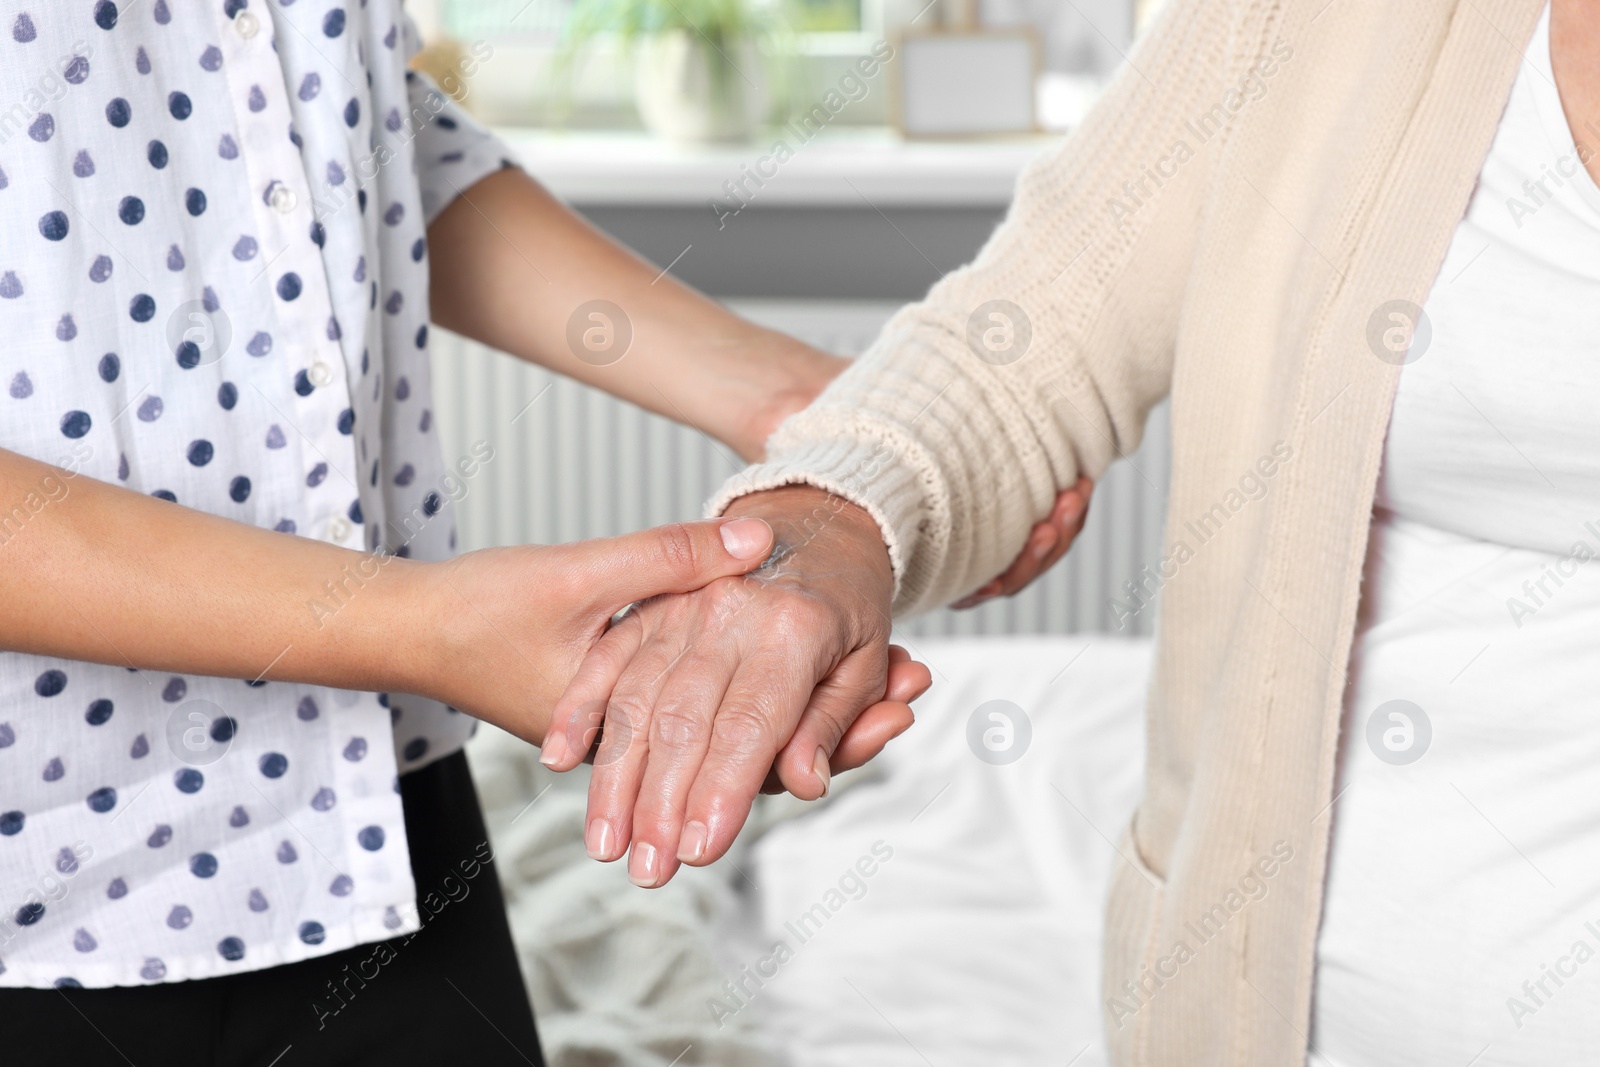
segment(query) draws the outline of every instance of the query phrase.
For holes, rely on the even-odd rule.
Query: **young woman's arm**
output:
[[[788,415],[806,406],[849,362],[746,321],[615,243],[560,203],[519,169],[504,169],[474,184],[455,199],[429,227],[431,310],[434,321],[451,330],[605,390],[646,409],[692,425],[735,448],[745,460],[761,457],[766,436]],[[582,327],[602,347],[580,360],[569,342],[569,323],[581,304],[605,299],[623,310],[632,333],[625,356],[609,364],[605,344],[619,342],[624,324],[581,317]]]
[[[505,168],[463,191],[429,227],[432,319],[446,328],[602,389],[646,409],[690,425],[728,444],[747,460],[763,459],[766,439],[786,417],[806,407],[848,363],[779,332],[758,327],[635,256],[569,210],[520,170]],[[1007,570],[956,606],[971,607],[995,596],[1015,594],[1058,561],[1083,527],[1093,483],[1087,477],[1060,494],[1052,514],[1035,526],[1025,546]],[[580,360],[568,332],[575,309],[598,298],[623,308],[632,335],[627,354],[614,363],[602,363],[604,353]],[[606,325],[582,317],[583,329]]]
[[[549,711],[585,653],[624,605],[659,593],[688,590],[756,567],[771,549],[771,531],[760,521],[682,524],[604,541],[472,552],[442,564],[370,555],[213,516],[0,450],[0,648],[145,669],[255,680],[290,680],[350,689],[408,692],[443,700],[537,743],[543,742]]]
[[[366,554],[213,516],[0,450],[0,649],[161,671],[256,680],[285,680],[367,691],[394,691],[431,697],[487,720],[535,744],[544,744],[551,709],[583,659],[623,607],[664,593],[689,591],[757,567],[772,549],[772,531],[763,522],[722,520],[674,525],[605,540],[478,551],[439,564]],[[900,652],[890,670],[885,700],[857,719],[839,751],[840,768],[865,764],[911,720],[907,703],[928,688],[927,670]]]

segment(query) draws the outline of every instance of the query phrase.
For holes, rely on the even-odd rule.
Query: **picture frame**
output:
[[[905,139],[977,139],[1038,133],[1035,91],[1042,63],[1039,36],[1029,27],[998,29],[908,31],[897,36],[895,74],[890,80],[889,112],[891,124]]]

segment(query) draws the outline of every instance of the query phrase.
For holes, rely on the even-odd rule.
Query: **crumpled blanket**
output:
[[[759,801],[749,829],[733,854],[708,869],[684,868],[665,888],[644,891],[629,883],[623,863],[601,864],[588,859],[583,843],[588,767],[561,776],[538,764],[538,749],[485,723],[467,748],[504,887],[512,930],[534,1007],[543,1047],[551,1067],[771,1067],[784,1061],[762,1040],[753,1017],[715,1023],[706,1002],[720,994],[725,977],[716,962],[712,938],[721,917],[737,909],[736,888],[751,840],[775,818],[783,818],[785,805]]]

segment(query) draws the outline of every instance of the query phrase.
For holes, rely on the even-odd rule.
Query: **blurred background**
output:
[[[764,797],[731,856],[647,893],[630,886],[621,864],[596,865],[583,854],[586,771],[551,776],[524,742],[485,727],[469,747],[546,1053],[554,1067],[860,1067],[1105,1063],[1096,989],[1104,887],[1140,788],[1143,696],[1155,610],[1118,629],[1109,605],[1160,553],[1169,463],[1165,407],[1155,413],[1143,445],[1097,485],[1087,527],[1064,562],[1022,594],[967,612],[940,611],[900,623],[896,637],[932,668],[935,686],[917,705],[918,723],[869,768],[838,777],[828,798],[812,805]],[[1005,214],[1022,167],[1063,140],[1123,61],[1155,4],[1115,0],[409,0],[428,45],[418,64],[503,137],[526,170],[602,230],[742,314],[843,355],[862,352],[893,311],[973,256]],[[488,439],[497,451],[457,507],[462,548],[603,536],[700,515],[704,500],[742,464],[706,436],[441,331],[434,341],[436,408],[448,458]],[[1002,752],[987,743],[996,723],[1006,732]]]
[[[942,274],[969,261],[1005,214],[1019,170],[1074,125],[1118,66],[1154,5],[1118,0],[413,0],[407,5],[430,44],[421,65],[443,72],[441,83],[505,137],[529,172],[594,223],[671,273],[751,317],[842,355],[861,352],[896,307],[921,297]],[[441,422],[449,455],[463,454],[487,427],[504,460],[490,467],[495,484],[462,502],[463,546],[568,541],[698,516],[703,500],[739,466],[736,458],[694,432],[445,334],[434,346]],[[1095,494],[1088,527],[1068,559],[1024,594],[967,612],[942,611],[904,623],[907,634],[1063,633],[1115,629],[1108,603],[1158,555],[1168,467],[1164,409],[1139,453],[1113,469]],[[1128,633],[1150,633],[1152,610],[1128,623]],[[959,132],[926,132],[952,114]],[[528,414],[511,419],[549,386]]]

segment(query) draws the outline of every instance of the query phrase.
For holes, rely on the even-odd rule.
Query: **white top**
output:
[[[438,560],[453,549],[453,508],[467,471],[445,467],[430,409],[427,217],[502,162],[498,143],[405,66],[414,42],[397,1],[266,3],[241,0],[48,3],[6,4],[0,35],[0,221],[0,446],[78,472],[42,481],[35,495],[0,503],[0,567],[10,540],[39,536],[32,517],[71,491],[74,478],[95,478],[290,535]],[[418,926],[396,775],[460,747],[472,722],[432,702],[262,680],[157,675],[45,657],[0,653],[0,986],[113,985],[200,978],[300,960]],[[361,575],[329,574],[328,598],[305,609],[322,618],[359,590]]]
[[[1584,565],[1600,551],[1600,190],[1579,164],[1550,69],[1548,11],[1538,25],[1474,194],[1424,309],[1432,335],[1402,372],[1386,448],[1351,669],[1315,993],[1311,1063],[1488,1065],[1584,1063],[1600,1039],[1600,666],[1600,566]]]

